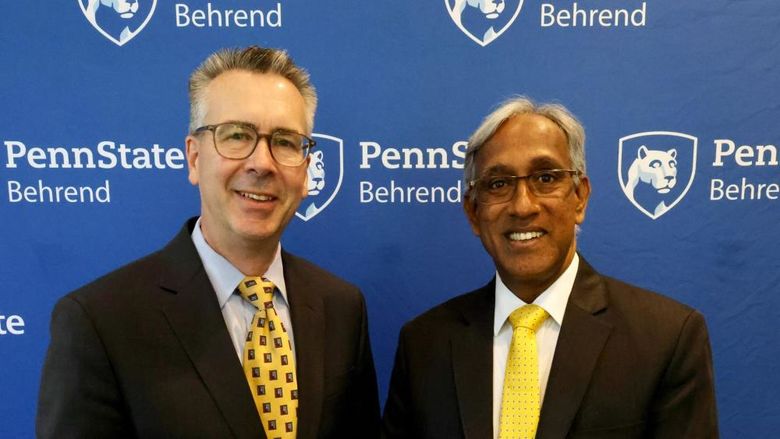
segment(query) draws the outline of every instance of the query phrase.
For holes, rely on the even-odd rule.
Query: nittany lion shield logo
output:
[[[321,212],[330,204],[337,194],[341,186],[343,178],[343,143],[342,139],[322,134],[313,134],[312,136],[318,143],[310,155],[310,161],[308,169],[308,195],[302,201],[295,215],[306,222]]]
[[[150,20],[155,10],[157,0],[79,0],[82,11],[92,26],[108,39],[118,45],[122,46],[140,33]]]
[[[696,167],[697,138],[684,133],[661,131],[635,133],[620,139],[618,155],[618,174],[621,186],[628,199],[643,213],[653,219],[657,219],[681,201],[688,191],[694,179]]]
[[[445,5],[453,21],[468,37],[483,47],[495,40],[509,28],[519,14],[523,4],[523,0],[445,0]]]

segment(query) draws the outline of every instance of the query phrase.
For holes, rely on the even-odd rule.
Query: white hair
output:
[[[476,178],[475,157],[479,150],[505,121],[516,115],[525,114],[535,114],[545,117],[555,123],[564,133],[568,142],[569,155],[574,169],[582,174],[586,173],[585,154],[585,134],[583,126],[574,115],[561,104],[536,104],[530,98],[523,96],[515,96],[500,104],[497,108],[486,117],[469,139],[466,154],[464,168],[464,179],[465,187],[469,188],[469,183]],[[579,181],[575,176],[575,183]]]

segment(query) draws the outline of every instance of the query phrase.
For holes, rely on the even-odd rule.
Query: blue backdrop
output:
[[[186,79],[199,62],[218,48],[254,44],[285,48],[310,72],[321,97],[315,127],[322,148],[326,182],[324,191],[310,197],[283,237],[283,246],[358,284],[367,296],[372,340],[382,398],[386,393],[398,330],[405,321],[449,297],[482,285],[493,275],[492,263],[468,228],[457,196],[466,138],[496,103],[514,94],[523,93],[541,101],[560,100],[582,119],[587,131],[587,161],[594,194],[578,241],[581,252],[599,271],[666,294],[701,310],[708,320],[713,345],[721,428],[724,437],[769,437],[780,428],[780,378],[773,371],[780,352],[776,334],[780,325],[779,265],[775,254],[780,235],[779,110],[780,3],[770,0],[716,0],[689,2],[666,0],[507,0],[498,9],[490,0],[476,6],[457,0],[370,2],[359,1],[163,0],[113,1],[114,7],[73,0],[5,2],[0,19],[0,142],[0,390],[0,437],[32,437],[41,363],[47,346],[50,311],[56,299],[102,274],[162,246],[199,207],[197,190],[187,183],[182,151],[188,118]],[[628,172],[641,147],[677,160],[676,186],[664,195]]]

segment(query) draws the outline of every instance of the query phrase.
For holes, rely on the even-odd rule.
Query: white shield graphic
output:
[[[316,140],[317,144],[310,156],[310,162],[308,170],[308,196],[304,198],[296,212],[296,216],[304,221],[308,221],[324,210],[332,201],[340,189],[343,179],[343,139],[327,135],[314,133],[312,137]]]
[[[140,33],[151,19],[156,8],[157,0],[78,0],[82,11],[91,25],[106,38],[119,46],[123,45]]]
[[[654,221],[679,203],[687,193],[695,177],[698,138],[687,134],[667,131],[638,132],[619,139],[618,164],[618,177],[624,193],[634,206]]]
[[[452,19],[462,32],[478,44],[484,47],[493,41],[506,31],[513,23],[519,14],[523,4],[523,0],[444,0],[445,5]]]

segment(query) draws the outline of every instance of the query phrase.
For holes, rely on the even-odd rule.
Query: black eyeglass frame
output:
[[[580,171],[571,169],[543,169],[523,176],[509,175],[487,175],[468,181],[469,190],[477,191],[474,199],[480,203],[489,205],[494,204],[500,204],[508,201],[512,199],[516,193],[519,180],[526,180],[535,177],[541,176],[547,173],[565,173],[572,177],[578,177],[584,174]],[[480,192],[476,186],[481,181],[488,180],[495,178],[503,178],[515,181],[514,182],[513,188],[505,200],[489,202],[480,201]],[[546,198],[555,198],[557,195],[538,193],[529,185],[528,189],[534,196]],[[576,187],[578,182],[574,181]]]
[[[265,138],[268,145],[270,153],[275,162],[283,166],[292,167],[297,167],[304,163],[311,150],[316,146],[317,142],[313,139],[306,135],[295,131],[280,129],[275,130],[270,133],[260,133],[254,125],[246,123],[234,122],[225,122],[217,124],[205,125],[195,129],[191,135],[197,135],[209,130],[212,134],[212,139],[215,149],[220,156],[226,159],[233,160],[243,160],[251,156],[254,152],[261,139]],[[216,131],[219,127],[226,125],[234,125],[252,129],[256,135],[255,144],[244,157],[229,157],[224,155],[217,146]],[[274,156],[272,145],[272,139],[274,135],[279,133],[294,134],[302,137],[309,143],[302,147],[304,153],[300,162],[294,165],[282,163]]]

